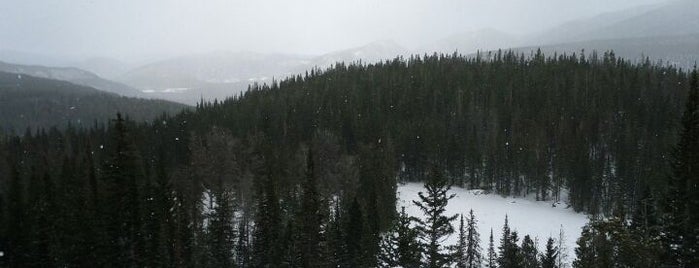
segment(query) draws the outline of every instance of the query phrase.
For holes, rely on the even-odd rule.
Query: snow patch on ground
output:
[[[489,234],[492,227],[496,251],[498,246],[506,213],[508,216],[510,228],[518,233],[521,242],[523,237],[527,234],[536,239],[539,250],[544,250],[546,241],[550,236],[557,240],[562,227],[565,234],[565,239],[564,243],[567,249],[568,265],[575,258],[574,249],[583,227],[588,221],[587,215],[575,212],[571,209],[559,204],[554,207],[552,201],[536,201],[522,198],[504,197],[494,194],[486,194],[481,190],[468,190],[454,186],[450,192],[456,194],[455,198],[451,199],[447,207],[447,215],[462,213],[466,217],[470,209],[474,210],[480,235],[482,252],[487,253]],[[418,207],[413,204],[411,200],[419,200],[418,192],[424,191],[423,185],[419,183],[406,183],[398,186],[398,211],[402,206],[406,207],[406,211],[410,216],[423,217]],[[455,233],[448,238],[445,243],[449,245],[455,244],[459,233]],[[458,232],[458,219],[451,223]]]

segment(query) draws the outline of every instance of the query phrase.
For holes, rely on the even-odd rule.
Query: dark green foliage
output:
[[[108,240],[106,244],[107,250],[113,254],[106,259],[106,263],[110,263],[120,266],[135,266],[139,265],[140,256],[143,239],[141,231],[140,197],[139,186],[145,179],[141,165],[141,160],[131,135],[128,131],[124,119],[118,113],[112,132],[112,140],[109,157],[102,167],[102,177],[104,188],[104,202],[101,208],[102,219],[105,224],[105,230],[108,236]]]
[[[335,200],[335,205],[332,212],[333,214],[328,225],[328,258],[329,266],[336,267],[344,267],[347,261],[347,246],[345,242],[344,223],[345,210],[342,209],[339,203],[340,200]]]
[[[540,257],[541,268],[559,268],[556,264],[556,260],[559,254],[558,249],[555,244],[555,242],[553,238],[549,237],[546,244],[546,250]]]
[[[602,221],[594,221],[590,223],[583,228],[582,234],[577,243],[578,247],[575,250],[577,258],[573,263],[573,268],[600,267],[658,267],[660,266],[658,253],[660,249],[656,244],[649,244],[640,239],[631,232],[629,226],[621,219],[616,217],[611,219]]]
[[[445,215],[447,203],[456,195],[448,193],[451,186],[438,167],[434,166],[424,184],[425,192],[418,192],[420,200],[412,202],[422,211],[424,219],[418,218],[413,218],[416,223],[415,229],[419,232],[421,241],[424,249],[425,266],[432,268],[448,266],[451,261],[450,255],[444,252],[442,242],[444,238],[454,233],[454,229],[451,223],[459,215]]]
[[[669,179],[668,187],[663,204],[663,232],[662,241],[665,251],[664,264],[682,267],[694,267],[699,265],[699,216],[697,212],[699,208],[699,79],[696,69],[692,72],[689,92],[684,113],[681,119],[681,128],[680,139],[675,148],[672,160],[672,174]]]
[[[299,230],[300,262],[302,267],[320,267],[324,259],[321,253],[324,252],[322,248],[324,242],[324,238],[322,232],[323,221],[322,206],[324,205],[317,187],[316,175],[314,171],[313,153],[309,149],[307,157],[306,179],[302,185],[301,208],[298,218]]]
[[[569,190],[571,204],[575,210],[608,215],[617,210],[635,211],[631,229],[620,238],[648,246],[630,248],[650,257],[661,233],[665,242],[696,231],[696,198],[694,163],[691,134],[680,135],[673,167],[677,172],[666,182],[671,167],[664,161],[677,140],[676,129],[689,80],[682,70],[645,64],[633,65],[610,54],[588,57],[561,55],[548,58],[536,53],[530,60],[521,55],[499,52],[476,58],[438,55],[395,60],[369,65],[339,65],[326,71],[315,70],[268,85],[253,85],[247,92],[222,102],[200,103],[194,111],[185,111],[173,116],[163,115],[143,124],[121,118],[111,124],[97,123],[88,127],[29,130],[20,138],[14,132],[0,133],[0,192],[0,245],[6,241],[6,261],[10,267],[26,267],[31,261],[83,267],[130,266],[204,267],[217,265],[252,266],[259,264],[262,244],[278,240],[281,267],[338,265],[343,267],[375,265],[380,237],[398,221],[397,239],[399,262],[405,267],[416,267],[418,258],[434,259],[434,247],[419,248],[414,242],[417,230],[440,230],[434,234],[448,234],[446,225],[410,229],[410,221],[395,215],[395,180],[429,180],[441,173],[444,182],[486,189],[501,195],[535,194],[539,200],[558,199],[561,188]],[[209,194],[225,202],[226,210],[211,211],[203,205]],[[666,188],[686,204],[681,208],[663,198]],[[497,257],[492,242],[483,261],[492,268]],[[691,257],[692,239],[682,239],[682,258]],[[80,98],[113,111],[110,102]],[[656,211],[666,219],[654,224],[654,203],[663,206]],[[129,111],[129,116],[143,122],[138,105],[128,104],[139,111]],[[264,195],[276,194],[278,212]],[[307,148],[312,148],[314,157],[305,161]],[[692,120],[683,120],[683,128],[692,129]],[[43,219],[55,219],[55,224],[47,227]],[[60,124],[64,118],[50,118],[51,123]],[[504,242],[512,249],[514,235]],[[432,163],[439,163],[439,168],[428,170]],[[266,190],[269,179],[275,191]],[[263,254],[278,255],[273,248]],[[23,107],[0,106],[19,111]],[[209,232],[225,234],[214,238]],[[684,113],[690,119],[697,113]],[[316,168],[304,168],[306,162]]]
[[[485,264],[487,268],[493,268],[497,267],[497,261],[498,257],[496,252],[495,249],[492,228],[490,231],[488,250],[487,255],[485,259]]]
[[[480,234],[478,233],[477,222],[473,210],[470,210],[468,219],[467,228],[467,238],[466,259],[467,267],[472,268],[480,267],[482,260],[482,256],[480,244]]]
[[[454,247],[455,247],[454,251],[453,256],[454,261],[457,268],[462,268],[467,267],[468,263],[466,257],[466,253],[468,245],[467,240],[467,235],[464,226],[463,214],[460,215],[459,231],[457,243]]]
[[[226,249],[225,254],[233,254],[235,251],[235,266],[240,267],[246,267],[250,266],[251,262],[251,258],[250,254],[251,249],[249,241],[249,230],[248,221],[245,214],[238,223],[237,236],[237,242],[235,245],[235,249],[233,249],[233,243],[232,241]],[[214,265],[210,267],[221,267],[217,265]]]
[[[502,236],[500,241],[499,250],[497,261],[498,267],[505,268],[513,268],[522,267],[523,262],[522,253],[520,248],[518,244],[519,240],[518,236],[516,231],[511,231],[509,225],[507,216],[506,215]]]
[[[411,226],[412,219],[407,214],[403,206],[400,212],[396,218],[392,228],[391,228],[382,241],[382,254],[380,260],[381,267],[397,267],[416,268],[421,265],[422,249],[419,240],[419,232]]]
[[[8,160],[9,169],[9,178],[8,213],[10,221],[9,222],[6,235],[7,239],[6,256],[8,267],[20,267],[29,262],[28,256],[25,254],[29,248],[30,244],[28,237],[31,233],[28,227],[29,220],[24,216],[28,211],[24,206],[24,195],[25,191],[18,171],[12,160]]]
[[[233,215],[232,198],[230,192],[225,189],[220,189],[212,193],[211,199],[216,204],[212,209],[210,217],[210,221],[207,230],[207,237],[209,241],[207,246],[207,252],[211,255],[207,258],[211,267],[229,267],[233,265],[234,261],[235,227],[233,223]],[[239,240],[246,235],[245,221],[238,224],[240,225],[238,235],[240,236]]]
[[[459,227],[459,236],[457,244],[455,246],[454,259],[457,267],[466,267],[471,268],[480,267],[483,260],[480,244],[480,235],[477,230],[477,221],[473,212],[473,210],[470,210],[466,225],[465,227],[462,214]]]
[[[411,224],[412,220],[406,213],[403,207],[397,219],[398,255],[399,255],[398,261],[398,265],[404,267],[418,267],[421,259],[421,248],[418,240],[419,236],[419,232],[412,227]]]
[[[521,267],[526,268],[535,268],[540,267],[538,256],[538,251],[534,242],[529,235],[525,235],[522,241],[521,249],[522,259]]]
[[[356,197],[354,198],[348,211],[348,220],[345,227],[347,258],[345,262],[349,267],[355,267],[360,265],[362,261],[363,251],[362,245],[364,230],[364,217],[359,203]]]
[[[29,193],[28,198],[30,206],[28,216],[28,222],[32,224],[26,227],[30,229],[28,240],[30,245],[24,253],[27,254],[29,266],[40,267],[50,267],[56,265],[56,257],[61,256],[58,251],[59,245],[75,247],[75,245],[58,244],[58,239],[60,234],[56,233],[54,225],[57,218],[56,215],[61,212],[57,210],[57,201],[55,195],[56,190],[52,181],[48,174],[40,177],[33,175],[30,178]],[[68,260],[60,260],[65,264]]]
[[[282,230],[281,214],[278,203],[279,199],[277,196],[273,178],[267,178],[264,183],[264,189],[263,194],[259,197],[258,206],[257,217],[255,221],[255,229],[253,233],[253,259],[255,267],[278,267],[281,263],[282,259],[281,238],[280,233]]]

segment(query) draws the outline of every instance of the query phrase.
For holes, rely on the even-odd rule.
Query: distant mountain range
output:
[[[647,59],[653,63],[670,64],[685,69],[690,69],[699,61],[699,33],[693,34],[657,37],[650,37],[628,38],[584,41],[540,46],[520,47],[512,50],[527,54],[540,48],[547,55],[551,55],[554,53],[576,53],[580,54],[584,50],[587,54],[596,51],[600,54],[606,51],[612,50],[617,57],[621,57],[637,63],[645,61]]]
[[[263,83],[301,73],[313,68],[327,68],[338,62],[351,62],[360,61],[367,63],[393,58],[399,55],[459,52],[465,54],[500,49],[510,49],[526,53],[540,48],[547,53],[614,50],[617,55],[634,60],[649,58],[655,62],[659,61],[685,68],[693,66],[699,59],[699,0],[679,0],[657,5],[642,6],[630,9],[607,13],[588,18],[571,21],[533,34],[518,36],[491,29],[485,29],[452,35],[416,49],[409,50],[390,40],[378,41],[362,46],[319,55],[266,54],[251,52],[214,52],[174,57],[136,66],[108,58],[95,58],[70,64],[78,68],[60,68],[0,63],[0,71],[28,74],[33,76],[63,80],[126,96],[166,99],[191,105],[201,100],[223,99],[239,93],[252,83]],[[0,51],[0,59],[16,60],[58,62],[47,56]]]
[[[151,97],[167,99],[184,103],[193,104],[203,98],[207,100],[218,99],[223,99],[243,90],[251,83],[267,83],[275,79],[279,80],[289,76],[301,73],[313,68],[327,68],[338,62],[352,62],[357,61],[374,62],[404,54],[408,51],[391,41],[378,41],[359,47],[334,52],[319,56],[279,54],[264,54],[252,52],[218,52],[177,57],[156,62],[136,68],[114,79],[120,82],[142,90]]]
[[[137,97],[144,97],[145,95],[139,90],[124,84],[104,79],[93,73],[80,69],[72,67],[50,67],[35,65],[29,65],[13,64],[4,62],[0,62],[0,71],[10,73],[22,74],[37,77],[44,78],[67,81],[79,85],[95,88],[107,92],[113,93],[124,96]]]
[[[62,128],[70,124],[75,127],[90,126],[96,122],[104,123],[109,118],[114,118],[118,111],[131,118],[138,121],[151,120],[164,113],[174,114],[188,107],[178,103],[161,100],[153,100],[125,97],[64,81],[31,76],[30,75],[4,72],[0,72],[0,131],[13,132],[19,134],[26,129],[48,128],[55,126]]]

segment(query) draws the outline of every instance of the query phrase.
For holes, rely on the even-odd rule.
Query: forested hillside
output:
[[[676,140],[677,127],[688,85],[687,75],[673,68],[662,68],[651,64],[631,65],[609,53],[589,56],[555,56],[547,59],[540,53],[527,60],[523,55],[501,53],[468,59],[451,56],[433,56],[392,61],[370,66],[340,65],[326,72],[314,72],[304,77],[295,77],[270,86],[254,87],[244,95],[219,104],[208,104],[200,107],[196,123],[228,127],[237,138],[253,132],[263,132],[276,146],[284,147],[306,141],[318,130],[332,133],[346,152],[355,152],[360,144],[375,144],[381,141],[391,147],[391,158],[388,164],[395,166],[401,180],[420,180],[429,164],[437,162],[443,165],[448,177],[461,186],[489,189],[504,195],[536,194],[539,199],[557,198],[561,187],[569,188],[571,205],[576,209],[593,213],[608,212],[618,202],[627,205],[645,185],[654,185],[668,173],[664,162]]]
[[[47,129],[53,126],[64,128],[70,124],[74,127],[87,128],[92,127],[96,123],[104,124],[106,119],[111,118],[119,111],[129,115],[132,120],[140,121],[150,120],[164,113],[177,114],[188,106],[167,101],[140,99],[119,96],[115,94],[103,92],[90,87],[82,86],[62,81],[34,77],[21,74],[0,72],[0,131],[19,134],[24,132],[28,128],[35,130],[39,128]]]
[[[419,206],[425,211],[447,205],[449,184],[514,196],[532,195],[539,200],[561,199],[577,210],[596,215],[623,215],[636,209],[638,202],[679,188],[667,185],[675,145],[690,83],[687,71],[649,64],[633,65],[608,53],[601,55],[522,55],[502,52],[470,58],[445,55],[403,58],[372,65],[340,64],[326,71],[316,70],[267,85],[253,85],[245,94],[221,102],[201,103],[193,110],[143,123],[128,121],[121,114],[106,127],[28,132],[23,136],[4,136],[0,147],[0,211],[0,241],[5,241],[6,262],[11,266],[238,267],[377,267],[386,230],[403,230],[409,238],[404,246],[413,252],[405,263],[433,262],[435,268],[453,261],[442,253],[438,238],[455,230],[451,226],[436,230],[430,228],[456,220],[456,216],[431,215],[410,231],[411,218],[396,212],[396,181],[425,181],[427,196]],[[518,249],[516,231],[511,234],[505,218],[501,257]],[[417,237],[432,237],[428,244],[413,247]],[[533,241],[526,235],[522,247],[532,248]],[[500,267],[513,267],[511,261],[502,257]],[[675,215],[685,217],[685,209]],[[678,196],[691,196],[689,190]]]

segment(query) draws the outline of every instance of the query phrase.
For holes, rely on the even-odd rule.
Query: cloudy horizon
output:
[[[411,1],[387,1],[367,0],[342,2],[316,0],[299,2],[287,1],[236,1],[216,0],[203,3],[187,0],[169,2],[163,1],[74,1],[60,0],[40,1],[32,0],[6,2],[0,13],[0,18],[4,21],[0,26],[0,49],[33,53],[60,58],[83,59],[95,57],[105,57],[128,61],[215,51],[250,51],[270,53],[316,55],[357,46],[380,40],[391,40],[410,49],[459,33],[484,29],[492,29],[515,35],[531,34],[542,31],[568,21],[638,6],[662,3],[669,0],[608,0],[576,1],[542,0],[535,4],[525,0]]]

